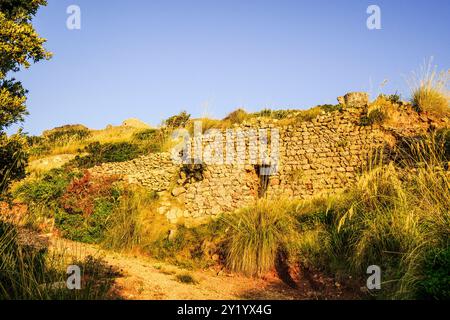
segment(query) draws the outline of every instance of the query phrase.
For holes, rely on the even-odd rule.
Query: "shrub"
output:
[[[295,121],[297,122],[301,122],[310,121],[314,119],[319,116],[322,112],[322,109],[319,107],[315,107],[310,109],[300,111],[295,117]]]
[[[99,176],[93,177],[86,171],[83,177],[74,179],[68,186],[65,192],[59,200],[60,207],[55,209],[55,224],[62,234],[66,238],[83,242],[93,243],[97,243],[103,240],[105,231],[111,214],[117,205],[120,193],[113,184],[118,180],[113,176],[103,177]]]
[[[87,170],[81,178],[75,178],[68,186],[65,192],[60,199],[60,204],[65,211],[70,214],[80,214],[84,216],[90,216],[94,211],[94,204],[97,199],[105,198],[114,201],[118,196],[118,192],[114,190],[113,183],[119,180],[116,176],[97,176],[93,177]]]
[[[52,169],[41,177],[32,179],[26,179],[16,187],[13,193],[15,197],[26,204],[28,208],[28,211],[23,222],[29,228],[41,231],[47,230],[53,226],[54,217],[54,213],[59,207],[59,199],[64,193],[71,180],[75,177],[79,177],[79,173],[75,172],[69,172],[63,169]]]
[[[185,127],[190,118],[191,115],[186,112],[187,111],[183,111],[176,115],[172,116],[165,120],[164,123],[168,128],[172,128],[172,129],[176,128],[180,128]]]
[[[191,274],[187,273],[183,273],[181,274],[177,274],[176,277],[177,280],[182,283],[189,284],[197,284],[198,282]]]
[[[260,201],[255,206],[242,209],[233,214],[224,216],[223,219],[230,228],[227,239],[226,252],[226,264],[231,270],[250,275],[260,275],[268,271],[274,267],[276,255],[278,250],[286,248],[287,244],[295,235],[295,221],[288,213],[285,203],[273,203],[266,201]]]
[[[367,125],[380,124],[384,122],[389,119],[388,115],[389,111],[397,107],[390,96],[385,96],[387,95],[380,94],[369,106],[367,113],[367,115],[361,117],[361,125],[365,126]]]
[[[70,214],[63,210],[57,210],[55,214],[55,223],[62,235],[66,238],[71,240],[89,243],[100,243],[104,238],[108,225],[109,218],[116,205],[108,199],[100,199],[95,201],[93,207],[93,211],[89,216],[85,216],[78,214]]]
[[[266,108],[258,112],[253,113],[252,115],[256,117],[271,117],[274,111],[270,109]]]
[[[48,144],[57,145],[63,145],[71,142],[78,141],[86,139],[91,136],[90,130],[86,127],[82,125],[66,125],[61,127],[55,128],[51,130],[43,132],[43,137]],[[42,139],[40,142],[42,143]]]
[[[44,143],[40,144],[37,144],[33,145],[28,148],[28,152],[31,157],[38,157],[49,154],[50,150],[51,152],[51,147]]]
[[[278,110],[264,109],[260,111],[252,114],[252,116],[257,117],[266,117],[276,119],[283,119],[288,117],[293,112],[290,110]]]
[[[27,144],[30,147],[32,147],[36,145],[42,144],[44,140],[44,138],[40,136],[26,136]]]
[[[66,171],[65,169],[52,169],[40,178],[33,179],[26,181],[15,189],[14,195],[31,207],[38,205],[45,205],[49,207],[54,207],[59,198],[63,195],[70,182],[73,178],[78,176],[78,173]]]
[[[156,135],[157,135],[159,130],[157,129],[146,129],[141,131],[140,131],[133,134],[133,139],[134,139],[138,141],[143,141],[150,140],[154,139]]]
[[[85,147],[84,151],[89,154],[85,156],[78,156],[70,163],[76,165],[81,168],[88,168],[107,162],[121,162],[131,160],[143,154],[138,145],[127,142],[110,143],[102,144],[98,142],[94,142]]]
[[[167,130],[161,129],[148,129],[138,132],[133,135],[133,139],[142,145],[141,149],[152,153],[161,152],[164,150],[166,143],[168,139],[168,134]]]
[[[25,177],[25,170],[28,160],[28,156],[25,150],[25,138],[19,133],[8,138],[5,134],[0,133],[0,200],[5,194],[11,182]]]
[[[226,116],[223,120],[228,122],[231,124],[240,124],[247,119],[248,119],[249,115],[245,110],[241,109],[237,109]]]
[[[424,257],[423,271],[421,278],[418,282],[418,297],[425,299],[448,300],[450,299],[450,286],[448,285],[450,282],[450,276],[449,272],[450,268],[450,243],[446,243],[448,244],[442,248],[433,249]]]
[[[318,106],[321,110],[326,112],[327,113],[333,112],[336,111],[342,111],[342,105],[338,104],[334,105],[328,104],[323,104],[325,105],[320,105]]]
[[[409,84],[411,88],[411,100],[413,105],[417,111],[429,111],[441,114],[445,114],[449,112],[449,100],[450,98],[448,88],[448,83],[450,71],[443,71],[439,73],[437,72],[436,67],[431,64],[432,60],[431,59],[427,66],[425,63],[421,68],[419,73],[413,73]]]
[[[401,95],[396,92],[395,94],[391,94],[387,96],[387,99],[392,103],[399,103],[401,100]]]
[[[377,108],[370,111],[367,116],[361,118],[361,125],[365,126],[384,123],[383,122],[387,119],[387,115],[381,108]]]

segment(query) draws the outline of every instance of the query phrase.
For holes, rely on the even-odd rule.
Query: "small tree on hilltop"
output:
[[[185,127],[185,126],[189,120],[191,115],[186,112],[187,111],[183,111],[176,115],[172,116],[165,120],[164,123],[168,128],[174,128]]]

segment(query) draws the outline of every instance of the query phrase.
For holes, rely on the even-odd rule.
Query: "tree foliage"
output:
[[[11,181],[24,177],[27,160],[27,156],[24,150],[26,140],[21,133],[8,137],[3,131],[12,124],[22,120],[27,113],[25,104],[27,91],[20,82],[8,77],[8,73],[17,72],[22,68],[28,68],[31,64],[44,59],[49,59],[51,55],[43,46],[46,40],[40,37],[31,24],[31,19],[36,13],[39,7],[46,4],[46,0],[0,0],[0,7],[0,196],[6,192]]]
[[[18,72],[22,67],[27,68],[32,64],[43,59],[49,59],[51,55],[43,46],[46,40],[40,37],[31,24],[31,20],[41,5],[46,5],[46,0],[2,0],[0,3],[0,131],[18,121],[22,121],[23,117],[26,113],[26,92],[21,83],[13,78],[6,78],[9,72]]]
[[[183,111],[176,115],[172,116],[165,120],[164,123],[168,128],[174,128],[185,127],[187,122],[189,121],[191,115],[186,112],[187,111]]]
[[[1,199],[1,195],[4,194],[11,181],[25,177],[25,168],[28,160],[28,156],[24,149],[26,142],[25,138],[19,131],[19,133],[8,138],[5,134],[0,134],[0,201]]]

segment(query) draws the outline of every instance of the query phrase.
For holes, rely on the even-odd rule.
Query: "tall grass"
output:
[[[142,193],[138,193],[128,191],[120,197],[120,204],[113,212],[110,217],[109,225],[103,243],[105,247],[113,249],[130,249],[141,242],[143,222],[140,216],[144,200],[141,198]]]
[[[402,141],[390,156],[393,161],[389,161],[388,155],[381,152],[374,155],[355,185],[341,193],[327,197],[321,196],[305,201],[294,200],[288,212],[297,219],[299,236],[293,245],[298,254],[297,258],[302,265],[323,270],[338,277],[343,276],[351,276],[365,283],[367,266],[376,265],[381,266],[382,276],[381,290],[373,292],[377,297],[402,299],[419,298],[450,299],[450,293],[448,289],[450,264],[450,172],[448,168],[450,158],[448,129]]]
[[[163,234],[167,234],[168,223],[165,216],[161,216],[154,212],[154,206],[155,196],[143,188],[128,186],[121,193],[119,200],[119,206],[115,208],[110,217],[102,245],[107,248],[116,250],[125,251],[142,248],[156,240]]]
[[[449,101],[450,97],[448,85],[450,76],[450,70],[447,71],[437,72],[436,66],[432,66],[432,59],[427,63],[429,64],[424,63],[418,72],[413,72],[408,82],[412,92],[411,100],[414,107],[419,111],[431,111],[440,114],[445,114],[449,112]]]
[[[44,300],[48,299],[69,300],[105,299],[113,297],[112,292],[113,279],[116,275],[104,262],[91,256],[75,258],[66,255],[63,251],[49,251],[46,246],[37,247],[30,244],[25,244],[19,241],[19,233],[17,228],[11,224],[0,221],[0,300],[10,299],[15,300]],[[67,276],[66,269],[68,265],[78,265],[82,273],[81,290],[69,290],[66,285]]]
[[[328,242],[322,254],[330,255],[341,262],[341,267],[348,273],[362,276],[369,265],[379,265],[383,272],[382,296],[392,298],[414,298],[419,295],[426,280],[424,267],[433,257],[432,252],[448,252],[450,235],[450,176],[444,167],[448,160],[439,147],[439,141],[432,135],[424,139],[406,142],[398,153],[402,155],[399,165],[381,163],[362,175],[355,186],[329,203],[328,212],[332,214],[332,220],[323,225],[328,233]],[[444,279],[440,278],[429,287]],[[428,287],[424,290],[434,290]]]
[[[295,236],[295,220],[288,213],[288,205],[283,201],[277,203],[261,200],[254,206],[243,209],[233,214],[223,216],[223,220],[229,225],[230,229],[228,235],[228,239],[226,253],[226,263],[229,268],[234,271],[241,272],[248,275],[260,275],[270,270],[274,267],[276,255],[278,250],[286,248],[288,244]]]

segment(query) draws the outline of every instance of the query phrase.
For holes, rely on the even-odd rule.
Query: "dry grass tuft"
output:
[[[447,71],[437,72],[437,67],[432,65],[432,58],[428,63],[423,65],[418,72],[413,72],[410,79],[408,81],[412,94],[411,100],[414,107],[419,111],[424,111],[433,112],[439,114],[449,114],[449,104],[450,96],[448,87],[450,75],[450,70]]]

